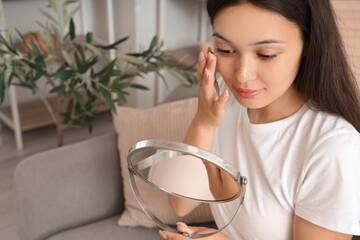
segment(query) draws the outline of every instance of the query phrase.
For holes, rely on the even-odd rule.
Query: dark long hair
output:
[[[212,25],[216,15],[224,8],[245,3],[249,3],[265,9],[279,13],[290,21],[295,23],[300,29],[304,43],[303,57],[300,66],[299,71],[294,83],[297,90],[313,101],[314,107],[329,113],[339,115],[349,122],[360,132],[360,110],[359,89],[355,77],[350,68],[340,34],[336,23],[334,10],[329,0],[220,0],[208,0],[207,7],[209,17]]]

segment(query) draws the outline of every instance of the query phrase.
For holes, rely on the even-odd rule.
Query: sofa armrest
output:
[[[21,240],[39,240],[61,231],[112,216],[120,214],[124,208],[120,170],[120,166],[115,133],[110,133],[78,143],[36,154],[25,159],[16,167],[14,178],[14,187],[17,209],[19,236]]]

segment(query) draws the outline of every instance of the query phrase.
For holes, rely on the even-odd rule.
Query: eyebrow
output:
[[[248,44],[251,46],[252,45],[256,45],[271,44],[275,43],[278,44],[286,43],[283,41],[271,39],[267,39],[269,40],[265,40],[257,42],[252,43]],[[216,32],[215,32],[211,35],[214,37],[220,38],[221,39],[229,43],[233,44],[234,43],[223,36]]]

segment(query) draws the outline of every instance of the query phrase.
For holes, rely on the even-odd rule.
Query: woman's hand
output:
[[[216,128],[220,125],[224,118],[225,114],[225,107],[224,105],[229,95],[227,91],[220,95],[219,94],[219,88],[215,78],[216,60],[216,56],[209,52],[206,57],[202,51],[199,57],[199,61],[197,69],[198,73],[199,90],[198,93],[198,109],[190,125],[184,140],[184,143],[198,147],[208,151],[211,151],[213,139],[214,137]],[[170,204],[176,213],[180,215],[184,215],[192,211],[199,204],[190,204],[184,199],[168,197]]]
[[[211,51],[209,48],[207,56],[201,51],[199,58],[199,63],[197,68],[199,89],[198,94],[198,110],[195,116],[195,121],[198,121],[199,124],[216,129],[222,122],[224,118],[225,114],[225,109],[224,105],[227,100],[229,95],[227,90],[220,95],[219,91],[219,87],[217,82],[215,78],[216,64],[217,59],[215,55]]]
[[[191,234],[189,235],[196,234],[204,234],[213,232],[218,230],[202,227],[189,227],[185,224],[180,222],[181,223],[177,223],[177,230],[181,233],[173,233],[165,231],[159,231],[160,236],[164,239],[169,240],[188,240],[189,238],[181,234],[185,232]],[[232,239],[221,233],[220,232],[209,237],[203,238],[201,239],[208,240],[230,240]]]

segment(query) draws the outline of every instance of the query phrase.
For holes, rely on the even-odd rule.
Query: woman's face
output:
[[[217,59],[217,68],[229,88],[239,103],[250,109],[259,109],[273,105],[284,107],[292,102],[299,94],[295,89],[293,82],[297,74],[300,62],[303,47],[303,43],[299,28],[281,15],[274,12],[263,9],[251,4],[242,4],[226,8],[219,12],[214,19],[213,25],[214,31],[214,48]]]

